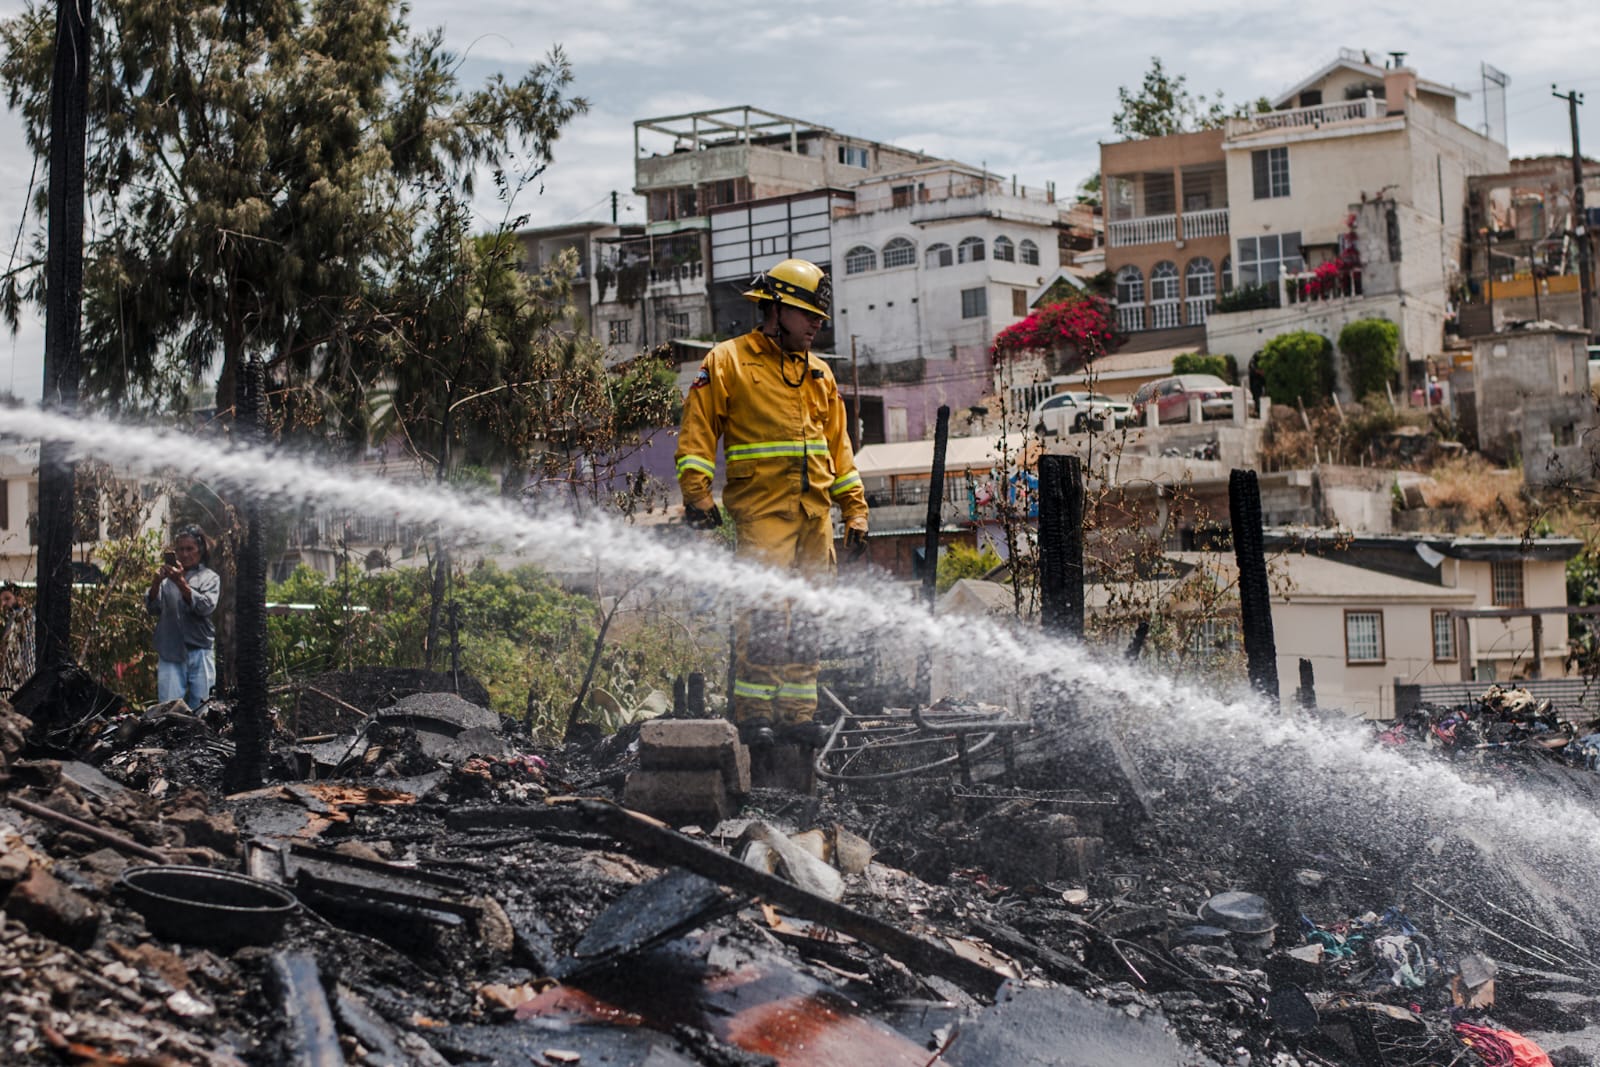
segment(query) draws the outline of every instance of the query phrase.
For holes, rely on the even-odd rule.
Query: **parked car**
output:
[[[1118,401],[1104,394],[1081,391],[1067,391],[1053,394],[1038,403],[1030,414],[1027,425],[1033,430],[1046,433],[1062,434],[1082,432],[1091,428],[1100,429],[1123,425],[1132,415],[1132,406],[1125,401]]]
[[[1133,418],[1143,424],[1147,407],[1153,403],[1157,406],[1160,424],[1188,421],[1189,417],[1189,401],[1191,396],[1200,396],[1202,419],[1231,417],[1233,409],[1233,386],[1213,375],[1201,374],[1183,374],[1154,380],[1140,387],[1134,395],[1132,402]]]

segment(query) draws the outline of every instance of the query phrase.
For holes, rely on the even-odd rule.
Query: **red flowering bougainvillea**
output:
[[[1115,313],[1109,302],[1098,296],[1085,294],[1064,301],[1043,306],[1024,319],[1000,331],[995,337],[991,347],[991,355],[995,360],[1027,352],[1059,352],[1063,362],[1080,366],[1114,350],[1124,340],[1115,329]]]

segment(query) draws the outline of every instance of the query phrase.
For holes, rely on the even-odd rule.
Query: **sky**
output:
[[[1341,46],[1382,54],[1402,50],[1421,77],[1472,92],[1457,114],[1469,126],[1482,122],[1480,64],[1486,62],[1511,76],[1506,111],[1512,156],[1569,151],[1567,104],[1550,96],[1552,83],[1590,95],[1579,121],[1588,156],[1600,156],[1600,68],[1592,59],[1600,33],[1600,6],[1531,0],[1520,3],[1422,0],[1405,5],[1283,3],[1279,0],[1096,0],[886,0],[778,5],[720,0],[412,0],[410,23],[416,29],[442,27],[469,83],[501,71],[513,78],[560,45],[575,70],[571,91],[589,100],[589,111],[572,122],[555,146],[555,161],[512,206],[533,227],[609,217],[611,190],[620,192],[621,221],[643,221],[643,202],[631,193],[634,120],[746,104],[831,127],[841,132],[990,168],[1034,187],[1052,181],[1064,196],[1097,168],[1099,140],[1112,140],[1118,86],[1137,87],[1155,55],[1194,92],[1238,102],[1280,93],[1335,58]],[[0,112],[0,239],[7,259],[20,231],[30,180],[45,181],[42,165],[36,177],[14,113]],[[0,332],[0,392],[35,400],[40,394],[44,328],[34,318],[15,337]],[[500,221],[500,205],[483,204],[485,228]],[[20,0],[0,0],[0,19],[23,10]]]

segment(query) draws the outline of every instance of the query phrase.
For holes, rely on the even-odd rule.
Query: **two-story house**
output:
[[[713,216],[719,209],[848,188],[862,178],[929,162],[924,154],[845,134],[818,124],[745,105],[637,120],[634,124],[635,192],[647,200],[647,220],[639,231],[623,233],[595,266],[602,292],[594,310],[598,337],[616,349],[633,351],[677,337],[725,336],[745,328],[736,300],[714,286],[707,266],[712,262]],[[814,258],[827,250],[788,238],[811,229],[807,220],[747,217],[728,228],[742,231],[751,258],[767,266],[791,254]],[[817,347],[830,348],[833,339],[822,335]],[[736,233],[723,233],[719,239],[740,240]],[[829,259],[813,259],[828,270]]]

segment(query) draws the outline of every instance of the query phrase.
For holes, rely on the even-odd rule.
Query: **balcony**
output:
[[[1172,243],[1180,239],[1177,215],[1165,214],[1106,222],[1107,243],[1111,247],[1124,247],[1143,244]],[[1224,208],[1183,212],[1181,237],[1186,240],[1213,237],[1226,237],[1229,232],[1229,208]]]
[[[1177,240],[1177,215],[1168,214],[1106,222],[1106,237],[1109,247],[1125,247],[1134,245],[1160,243],[1171,243]]]
[[[1386,101],[1375,97],[1369,92],[1365,97],[1343,102],[1280,110],[1227,119],[1225,126],[1225,138],[1229,140],[1238,137],[1275,130],[1316,129],[1326,125],[1383,118],[1387,115]]]
[[[1182,223],[1183,236],[1185,240],[1215,237],[1226,237],[1229,233],[1229,209],[1225,207],[1205,210],[1183,212]]]

